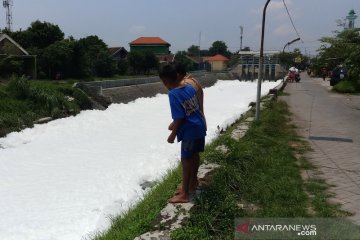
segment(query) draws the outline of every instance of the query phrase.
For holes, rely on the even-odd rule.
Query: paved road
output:
[[[299,128],[300,134],[308,139],[314,151],[309,153],[310,161],[318,168],[321,173],[321,177],[325,179],[329,184],[334,185],[330,190],[336,194],[333,200],[343,205],[343,209],[355,213],[350,218],[360,225],[360,96],[343,95],[330,92],[329,82],[325,82],[321,79],[310,78],[303,73],[301,83],[289,83],[285,91],[291,94],[284,98],[288,103],[294,115],[294,122]]]

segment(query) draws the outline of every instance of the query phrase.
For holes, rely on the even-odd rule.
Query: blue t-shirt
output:
[[[206,129],[204,117],[200,110],[199,103],[195,89],[191,85],[187,85],[183,87],[170,90],[169,95],[170,104],[172,117],[174,120],[179,119],[183,119],[184,121],[181,125],[177,133],[177,137],[178,141],[198,139],[206,136]]]

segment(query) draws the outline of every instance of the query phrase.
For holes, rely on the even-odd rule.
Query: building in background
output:
[[[37,79],[37,68],[36,57],[35,55],[31,55],[14,40],[6,34],[0,32],[0,60],[3,64],[7,64],[7,68],[1,69],[0,74],[10,74],[25,75],[30,78]],[[7,72],[11,68],[13,72]],[[15,62],[18,64],[13,64]]]
[[[127,58],[128,52],[124,47],[112,47],[107,50],[109,50],[110,56],[113,61],[117,61],[117,62],[119,61]]]
[[[217,55],[209,57],[205,57],[204,60],[204,61],[209,63],[211,67],[211,71],[214,72],[224,71],[227,69],[229,60],[228,58],[220,54],[217,54]]]
[[[346,16],[345,25],[344,27],[346,31],[347,30],[355,29],[355,21],[357,18],[358,17],[355,12],[353,8],[349,13],[347,17]]]
[[[260,51],[239,51],[239,62],[238,66],[233,69],[232,72],[239,76],[239,80],[253,80],[258,78],[259,68],[259,63]],[[285,71],[281,65],[277,56],[281,51],[264,51],[264,80],[276,80],[282,77]]]
[[[155,54],[156,55],[168,55],[172,52],[170,52],[170,48],[171,44],[159,37],[141,37],[129,43],[130,47],[130,52],[136,51],[147,52],[151,52]]]

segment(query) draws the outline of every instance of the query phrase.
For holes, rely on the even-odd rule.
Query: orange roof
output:
[[[222,55],[221,54],[217,54],[217,55],[210,57],[206,57],[206,61],[229,61],[229,59]]]
[[[131,45],[171,45],[160,37],[141,37],[129,43]]]

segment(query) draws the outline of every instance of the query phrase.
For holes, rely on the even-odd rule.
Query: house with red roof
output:
[[[212,72],[223,71],[227,69],[229,60],[228,58],[220,54],[217,54],[217,55],[209,57],[205,57],[204,60],[204,61],[209,63],[211,66],[211,70]]]
[[[148,51],[152,52],[156,55],[169,55],[170,53],[170,49],[171,44],[159,37],[141,37],[129,43],[130,47],[130,52],[137,51],[147,52]]]

